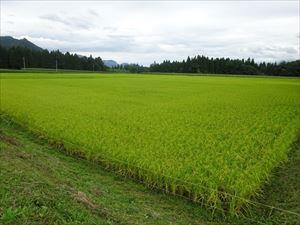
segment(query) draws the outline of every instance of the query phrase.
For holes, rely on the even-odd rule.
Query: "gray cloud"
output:
[[[132,1],[124,2],[83,2],[79,1],[67,2],[26,2],[4,1],[1,5],[1,35],[11,35],[18,38],[25,37],[44,48],[75,52],[87,55],[91,54],[105,58],[115,59],[121,62],[136,62],[144,64],[151,64],[154,60],[158,62],[165,59],[176,60],[181,60],[190,55],[202,54],[211,57],[221,57],[244,58],[253,57],[258,60],[279,61],[299,58],[299,19],[297,2],[252,2],[248,1],[242,2],[210,2],[204,1],[178,2],[136,2]]]
[[[259,56],[264,56],[268,58],[274,58],[278,60],[290,59],[289,58],[290,55],[295,55],[299,54],[298,50],[296,48],[290,47],[277,46],[279,45],[275,46],[267,46],[253,47],[249,49],[249,53],[250,52],[257,58],[261,57]]]
[[[70,17],[64,17],[57,14],[54,14],[53,13],[49,14],[43,15],[38,18],[48,20],[50,20],[48,21],[60,23],[66,26],[70,27],[74,29],[88,29],[92,27],[93,25],[94,24],[87,19],[83,17],[74,16]]]
[[[92,9],[88,9],[88,13],[91,15],[98,17],[99,15],[99,13]]]
[[[112,26],[104,26],[103,29],[104,30],[112,31],[113,32],[117,31],[117,28]]]
[[[134,51],[134,49],[138,48],[138,46],[134,40],[133,38],[129,37],[124,38],[122,37],[115,37],[110,39],[100,40],[88,44],[84,44],[87,45],[82,47],[78,47],[75,49],[81,52],[123,52]]]
[[[45,14],[47,15],[43,15],[39,17],[39,18],[48,20],[52,22],[57,22],[61,23],[65,25],[70,25],[70,22],[69,24],[68,20],[63,19],[59,16],[55,14]]]

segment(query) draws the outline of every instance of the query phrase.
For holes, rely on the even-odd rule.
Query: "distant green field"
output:
[[[169,191],[186,195],[192,199],[222,207],[229,207],[234,211],[244,204],[246,200],[255,195],[267,180],[272,169],[286,160],[289,148],[299,134],[300,128],[300,79],[284,78],[269,78],[190,76],[103,74],[10,74],[1,73],[1,111],[30,129],[37,130],[50,139],[63,143],[69,151],[73,151],[92,160],[99,161],[108,166],[122,171],[126,174],[142,180],[150,186],[154,185]]]

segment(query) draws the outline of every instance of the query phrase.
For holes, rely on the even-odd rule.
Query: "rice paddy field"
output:
[[[300,79],[295,78],[200,76],[150,75],[116,74],[93,74],[1,73],[1,114],[6,115],[19,124],[57,144],[63,144],[68,151],[98,162],[119,173],[143,181],[147,186],[156,187],[172,193],[177,193],[204,204],[229,210],[233,212],[238,211],[252,197],[260,193],[260,188],[267,182],[272,170],[287,160],[288,151],[300,133]]]

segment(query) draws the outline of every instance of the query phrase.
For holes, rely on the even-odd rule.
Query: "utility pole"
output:
[[[58,70],[58,63],[57,58],[55,62],[56,62],[56,73]]]
[[[25,57],[23,57],[23,67],[24,71],[26,68],[25,61]]]
[[[93,73],[94,71],[94,62],[93,64]]]

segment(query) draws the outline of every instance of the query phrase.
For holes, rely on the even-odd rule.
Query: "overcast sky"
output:
[[[239,1],[166,1],[162,2],[154,1],[93,1],[89,2],[85,1],[1,1],[1,35],[8,35],[18,38],[26,38],[43,48],[74,52],[84,55],[100,56],[104,59],[114,59],[120,63],[125,62],[137,63],[148,65],[154,61],[159,62],[165,59],[176,60],[181,60],[193,55],[202,54],[210,57],[253,58],[258,61],[275,61],[299,59],[299,1],[267,1],[263,2]]]

